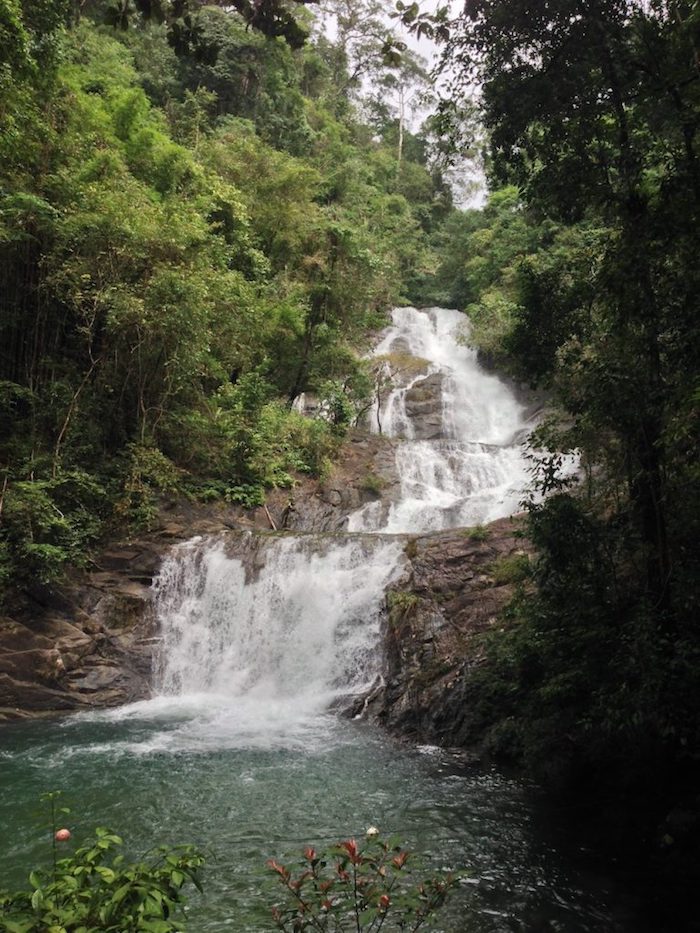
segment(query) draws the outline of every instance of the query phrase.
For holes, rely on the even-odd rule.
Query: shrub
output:
[[[31,890],[12,893],[0,891],[0,927],[8,933],[115,933],[142,931],[149,933],[172,933],[183,930],[184,887],[190,883],[201,891],[198,872],[205,859],[193,846],[157,848],[149,858],[129,864],[116,851],[122,844],[120,837],[103,828],[98,828],[93,842],[76,850],[72,856],[56,861],[52,871],[32,871],[29,876]]]
[[[133,530],[148,529],[157,514],[157,492],[172,494],[182,492],[183,474],[156,446],[144,444],[131,444],[126,446],[126,461],[122,488],[119,496],[114,505],[114,515],[117,520]]]
[[[497,585],[522,582],[529,576],[531,571],[529,558],[527,554],[521,553],[514,553],[516,554],[501,557],[494,562],[491,568],[491,572]]]
[[[362,479],[360,483],[360,487],[361,489],[374,495],[380,495],[386,484],[386,480],[378,474],[369,471]]]
[[[390,612],[399,616],[403,616],[409,613],[417,607],[420,603],[420,597],[413,593],[408,591],[397,590],[390,592],[387,596],[387,602]]]
[[[1,497],[2,527],[0,531],[0,579],[38,580],[47,583],[60,577],[66,563],[80,564],[84,561],[90,547],[98,539],[102,526],[100,513],[104,511],[105,492],[93,476],[78,470],[58,472],[56,476],[37,477],[31,480],[7,481]]]
[[[272,916],[277,929],[285,931],[348,931],[376,933],[380,930],[413,931],[421,929],[435,911],[443,905],[451,889],[457,882],[457,876],[449,874],[426,878],[416,883],[412,883],[410,862],[412,856],[394,840],[382,840],[375,828],[371,828],[364,843],[359,844],[353,839],[343,841],[322,852],[307,847],[297,869],[291,869],[273,860],[268,861],[268,866],[278,879],[285,898],[272,909]]]
[[[473,541],[483,541],[487,540],[489,536],[489,530],[480,524],[477,525],[465,530],[466,537]]]

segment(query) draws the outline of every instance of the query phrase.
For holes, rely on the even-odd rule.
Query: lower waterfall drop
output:
[[[156,615],[162,639],[156,668],[155,688],[161,703],[217,719],[217,728],[225,721],[223,740],[228,744],[262,745],[295,743],[312,719],[334,705],[366,692],[380,673],[381,661],[377,650],[386,587],[396,578],[402,567],[403,542],[365,536],[285,536],[244,534],[225,540],[193,540],[177,547],[163,566],[156,584]]]

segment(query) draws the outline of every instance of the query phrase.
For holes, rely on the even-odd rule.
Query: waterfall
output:
[[[618,929],[600,905],[605,892],[597,875],[570,878],[550,833],[552,819],[519,783],[490,771],[465,770],[457,757],[386,741],[380,733],[336,714],[339,709],[359,715],[381,681],[387,586],[403,587],[407,570],[416,571],[415,590],[420,593],[421,563],[409,564],[408,536],[399,532],[473,524],[515,509],[525,468],[518,440],[526,425],[523,410],[504,383],[482,370],[463,339],[465,320],[453,311],[400,309],[376,353],[401,356],[403,368],[372,420],[399,442],[377,446],[382,467],[395,449],[398,492],[390,506],[360,510],[349,518],[354,532],[324,533],[228,531],[217,536],[193,538],[171,548],[152,587],[158,640],[151,699],[112,709],[87,711],[61,720],[12,725],[0,755],[8,794],[0,795],[0,814],[9,828],[3,866],[12,872],[26,862],[30,844],[41,862],[45,849],[28,816],[48,779],[79,796],[78,829],[90,825],[119,825],[131,852],[150,851],[154,839],[189,840],[217,857],[205,898],[192,904],[200,933],[270,930],[270,910],[261,905],[261,868],[269,856],[295,860],[304,846],[356,836],[374,824],[387,836],[397,831],[426,856],[426,867],[468,865],[472,884],[458,886],[453,907],[442,915],[441,929],[489,932],[506,928]],[[313,397],[298,401],[305,412],[319,405]],[[444,631],[451,645],[459,633],[451,625]],[[431,664],[431,645],[425,640],[425,656]],[[369,445],[360,439],[361,459]]]
[[[474,524],[514,512],[527,475],[519,440],[525,424],[523,409],[506,384],[480,367],[474,351],[466,343],[466,319],[456,311],[395,309],[392,325],[375,351],[376,355],[394,354],[409,362],[408,376],[393,387],[372,420],[384,434],[405,439],[395,454],[401,494],[391,504],[373,503],[350,515],[347,534],[332,535],[243,533],[219,539],[194,539],[173,549],[155,584],[155,606],[161,641],[155,672],[156,699],[147,705],[151,716],[155,707],[190,717],[188,743],[195,731],[200,745],[203,734],[239,747],[307,741],[309,728],[332,704],[366,692],[381,672],[379,645],[385,590],[403,571],[405,540],[391,535]],[[432,409],[429,438],[416,413],[414,396],[425,391]]]
[[[227,697],[247,695],[306,702],[324,706],[335,696],[365,690],[376,674],[375,648],[384,591],[396,574],[402,549],[400,542],[351,537],[339,541],[333,538],[256,536],[247,535],[233,557],[227,555],[224,541],[193,541],[176,548],[163,567],[156,585],[156,608],[163,632],[162,650],[156,674],[156,689],[164,694],[209,693]]]
[[[528,480],[528,464],[521,444],[527,425],[525,411],[510,387],[479,365],[475,350],[467,344],[469,334],[468,319],[457,310],[401,308],[393,311],[393,324],[373,355],[390,358],[391,354],[406,354],[425,361],[425,370],[394,387],[379,409],[377,402],[371,417],[371,428],[388,436],[404,438],[395,456],[400,485],[399,500],[390,504],[372,502],[349,518],[348,529],[354,531],[398,533],[440,530],[492,521],[515,512]],[[411,415],[408,404],[411,391],[421,384],[439,383],[439,424],[436,437],[418,439],[416,425],[422,414]]]
[[[155,691],[165,704],[174,699],[175,706],[199,713],[217,709],[241,737],[260,739],[262,732],[293,737],[310,719],[337,701],[364,694],[377,677],[381,666],[377,651],[386,588],[400,572],[403,561],[403,541],[364,536],[265,535],[248,533],[223,539],[194,539],[174,548],[162,568],[155,585],[155,610],[162,638],[155,671]]]

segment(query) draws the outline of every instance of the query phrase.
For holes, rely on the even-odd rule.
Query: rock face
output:
[[[13,618],[0,618],[0,719],[118,705],[146,696],[149,690],[150,670],[150,645],[154,636],[148,584],[148,570],[158,566],[157,552],[114,550],[109,556],[123,565],[117,570],[101,570],[75,579],[59,589],[36,587],[17,609]]]
[[[329,476],[320,482],[308,479],[302,480],[294,490],[278,490],[268,498],[268,509],[276,528],[295,531],[314,532],[342,531],[345,527],[348,515],[369,502],[381,498],[389,501],[399,495],[400,487],[395,465],[396,440],[358,431],[351,436],[345,445],[340,458]],[[260,509],[252,515],[257,527],[270,527],[269,519]]]
[[[406,410],[414,430],[415,440],[429,440],[438,439],[442,436],[443,424],[442,412],[443,406],[441,389],[443,380],[442,373],[437,372],[422,379],[408,389],[405,396]]]
[[[411,571],[388,594],[389,620],[385,636],[387,657],[384,688],[368,703],[368,714],[390,731],[416,741],[447,746],[466,746],[472,743],[465,692],[471,672],[484,661],[483,635],[499,624],[500,613],[513,594],[516,583],[526,575],[532,549],[518,534],[520,523],[517,519],[502,519],[482,528],[453,530],[410,539],[406,549]]]

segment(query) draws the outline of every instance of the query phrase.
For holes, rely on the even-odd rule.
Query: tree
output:
[[[336,35],[335,40],[323,42],[320,48],[325,49],[331,65],[334,86],[342,97],[348,98],[362,94],[363,84],[369,84],[378,74],[382,74],[387,67],[399,65],[401,59],[397,52],[405,52],[405,45],[392,36],[388,21],[388,10],[386,4],[380,0],[327,0],[322,7],[323,17],[320,22],[326,32],[330,22]]]
[[[103,10],[104,19],[110,26],[127,31],[137,19],[166,24],[170,43],[181,54],[202,54],[206,47],[202,42],[199,9],[205,6],[220,6],[228,10],[235,10],[248,26],[271,38],[282,37],[292,48],[301,48],[308,37],[308,32],[294,16],[294,7],[301,7],[312,0],[260,0],[221,0],[217,3],[211,3],[204,0],[171,0],[111,0]],[[85,0],[74,0],[75,15],[78,20],[85,6]],[[97,5],[87,0],[91,7]]]
[[[80,563],[107,527],[148,525],[159,493],[216,496],[247,503],[260,502],[267,487],[293,484],[295,471],[323,471],[348,413],[369,390],[359,354],[359,341],[409,285],[428,252],[418,213],[397,190],[393,141],[378,141],[350,101],[340,116],[333,107],[329,67],[316,47],[295,51],[279,38],[267,38],[231,9],[190,8],[197,45],[169,46],[182,4],[80,2],[73,6],[40,0],[7,2],[0,17],[8,60],[0,66],[0,421],[0,580],[7,585],[56,580],[68,563]],[[287,408],[291,396],[307,389],[325,394],[336,414],[310,422]],[[429,204],[434,188],[407,133],[403,177]],[[124,17],[124,29],[106,30],[102,24],[109,9]]]
[[[597,371],[624,368],[623,381],[588,384],[576,402],[589,416],[596,410],[602,428],[614,430],[624,448],[629,495],[647,564],[647,592],[650,603],[662,614],[671,604],[672,558],[668,537],[669,486],[665,433],[675,405],[685,391],[677,373],[698,363],[682,348],[697,325],[692,313],[697,280],[683,261],[695,248],[700,191],[696,147],[699,77],[695,53],[697,28],[691,3],[652,3],[645,7],[623,0],[566,0],[544,5],[526,0],[509,4],[496,0],[472,0],[451,27],[448,55],[465,82],[483,80],[482,112],[490,140],[493,178],[518,184],[531,208],[564,224],[595,216],[610,230],[598,268],[595,320],[583,340],[595,353]],[[567,357],[572,365],[577,349],[570,344]]]

